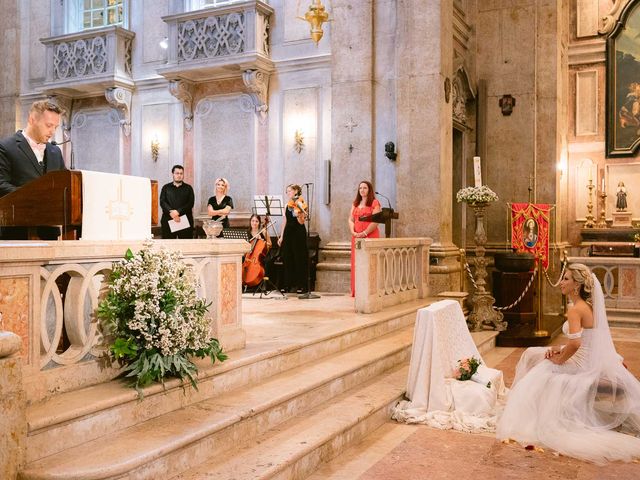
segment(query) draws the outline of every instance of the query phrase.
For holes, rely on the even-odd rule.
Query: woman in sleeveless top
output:
[[[621,358],[615,351],[608,324],[602,290],[598,280],[584,264],[571,264],[560,282],[560,289],[571,303],[563,329],[568,342],[561,347],[535,347],[527,349],[517,365],[514,383],[496,430],[497,439],[514,440],[522,444],[545,447],[564,455],[600,464],[616,460],[631,461],[640,457],[640,392],[640,383],[624,366]]]
[[[355,296],[355,242],[357,238],[379,238],[378,224],[373,222],[361,221],[360,217],[372,215],[381,211],[381,207],[379,201],[375,198],[372,184],[368,181],[362,181],[359,185],[357,193],[352,205],[348,221],[351,235],[351,297]]]

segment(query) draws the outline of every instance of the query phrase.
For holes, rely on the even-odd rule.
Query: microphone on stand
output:
[[[70,143],[71,148],[70,159],[70,170],[74,170],[75,168],[74,153],[72,139],[68,139],[61,142],[56,142],[58,141],[52,140],[50,143],[55,146],[64,145],[62,144]]]
[[[312,182],[308,182],[310,183],[305,183],[301,185],[303,186],[310,186],[315,184]]]
[[[390,200],[388,197],[381,193],[377,191],[374,192],[374,193],[386,199],[388,203],[389,207],[389,209],[392,209],[391,205]]]

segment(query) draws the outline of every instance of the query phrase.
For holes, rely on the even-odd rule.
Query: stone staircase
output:
[[[136,392],[117,381],[106,383],[59,395],[30,407],[28,413],[27,465],[20,474],[20,479],[183,479],[216,478],[224,479],[303,478],[351,443],[359,440],[388,420],[390,409],[404,393],[416,310],[431,302],[422,300],[371,315],[364,315],[358,325],[286,346],[249,346],[224,363],[215,365],[200,364],[200,383],[197,391],[173,381],[147,388],[143,400],[138,400]],[[484,332],[476,340],[482,352],[493,347],[494,334]]]

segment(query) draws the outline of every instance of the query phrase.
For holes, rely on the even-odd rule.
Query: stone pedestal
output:
[[[22,381],[22,362],[19,356],[0,358],[0,413],[0,461],[0,479],[16,479],[18,472],[24,465],[25,460],[27,428],[26,419],[26,398]]]
[[[612,227],[615,228],[628,228],[632,227],[632,212],[612,212],[612,216],[613,220]]]

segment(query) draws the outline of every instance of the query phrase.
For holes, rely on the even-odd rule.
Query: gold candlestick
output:
[[[597,228],[607,228],[608,226],[606,222],[606,201],[607,195],[605,191],[601,191],[599,195],[601,200],[601,204],[600,211],[599,220],[596,225]]]
[[[593,215],[593,202],[592,200],[593,190],[595,187],[591,178],[590,177],[587,187],[589,190],[589,200],[587,205],[588,213],[586,217],[586,220],[584,224],[584,228],[595,228],[595,219]]]

